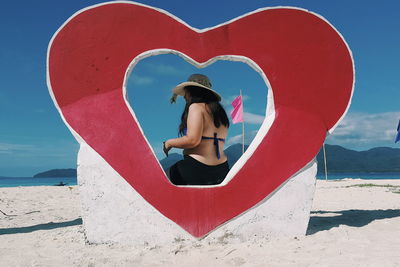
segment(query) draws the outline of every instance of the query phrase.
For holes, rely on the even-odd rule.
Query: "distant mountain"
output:
[[[228,163],[231,168],[242,155],[242,144],[235,144],[228,147],[228,148],[224,150],[225,155],[228,157]],[[161,165],[165,171],[167,169],[178,161],[183,159],[183,155],[176,153],[172,153],[167,157],[159,161]],[[246,144],[245,147],[245,151],[246,151],[248,147]]]
[[[379,147],[364,151],[360,151],[360,152],[352,150],[336,145],[331,145],[325,144],[328,171],[336,173],[348,173],[355,172],[360,173],[383,172],[400,172],[400,149],[385,147]],[[242,144],[234,144],[224,150],[228,158],[229,166],[233,166],[242,154]],[[318,173],[324,173],[324,167],[323,152],[321,147],[321,151],[317,154],[318,168]],[[249,146],[245,146],[246,151]]]
[[[235,144],[230,146],[224,150],[225,155],[228,157],[228,163],[230,167],[232,167],[242,155],[242,144]],[[244,146],[244,151],[246,151],[249,146],[247,145]]]
[[[400,172],[400,149],[397,148],[381,147],[374,148],[366,151],[355,151],[336,145],[331,145],[325,144],[327,160],[328,172],[335,173],[350,173],[354,172],[359,173],[384,172]],[[40,173],[32,176],[36,178],[43,177],[76,177],[77,173],[76,169],[55,169]],[[232,167],[242,155],[242,144],[234,144],[225,149],[224,152],[228,159],[229,166]],[[178,161],[183,159],[182,155],[177,153],[173,153],[159,162],[165,170]],[[323,152],[321,147],[321,151],[317,154],[318,168],[318,173],[324,173],[324,167]],[[245,151],[249,147],[245,144]]]
[[[77,177],[77,170],[75,169],[71,169],[71,168],[69,169],[55,169],[39,173],[34,175],[33,177],[36,178],[55,177]]]
[[[331,145],[325,144],[328,172],[341,173],[347,173],[356,172],[360,173],[383,172],[400,172],[400,149],[385,147],[379,147],[364,151],[355,151],[336,145]],[[318,173],[324,173],[324,167],[323,150],[321,149],[317,156],[318,166]]]
[[[374,148],[366,151],[355,151],[336,145],[330,145],[326,144],[325,146],[327,159],[328,172],[339,173],[350,173],[355,172],[360,173],[383,172],[400,172],[400,149],[395,148],[381,147]],[[232,167],[242,155],[242,144],[234,144],[225,149],[224,152],[228,159],[229,166]],[[162,159],[160,162],[164,169],[168,168],[178,161],[183,159],[182,155],[174,153],[167,158]],[[324,167],[323,152],[321,147],[321,151],[317,154],[318,168],[318,173],[324,173]],[[246,144],[245,149],[246,151],[248,147]]]
[[[176,153],[172,153],[168,155],[170,156],[163,158],[165,159],[160,160],[160,164],[161,164],[164,170],[166,170],[178,161],[183,159],[183,156],[180,154]]]

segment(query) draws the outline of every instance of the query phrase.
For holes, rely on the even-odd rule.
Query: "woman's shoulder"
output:
[[[196,111],[201,112],[206,110],[205,103],[192,103],[191,105],[190,103],[189,110],[190,111]]]

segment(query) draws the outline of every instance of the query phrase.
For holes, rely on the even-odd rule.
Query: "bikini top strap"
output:
[[[215,140],[215,139],[219,141],[225,142],[225,139],[221,138],[217,138],[216,135],[216,133],[214,133],[214,137],[210,137],[202,136],[202,139],[211,139]]]
[[[225,139],[223,138],[219,138],[218,139],[217,134],[218,133],[214,132],[214,137],[212,137],[202,136],[202,139],[212,139],[214,140],[213,144],[215,145],[216,153],[217,158],[220,159],[220,155],[219,144],[218,140],[219,141],[225,142]],[[184,135],[187,135],[187,128],[184,128],[183,131]]]
[[[214,140],[213,144],[214,143],[216,151],[216,155],[219,160],[220,158],[219,142],[217,141],[223,141],[224,143],[225,139],[221,138],[217,138],[217,134],[218,133],[214,132],[214,137],[210,137],[202,136],[202,139],[212,139]]]

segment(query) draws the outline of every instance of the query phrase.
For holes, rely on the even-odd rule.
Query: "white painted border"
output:
[[[132,115],[150,148],[155,156],[154,150],[147,140],[133,111],[127,100],[126,82],[127,78],[134,67],[140,60],[148,56],[169,53],[177,54],[190,63],[200,68],[205,67],[219,59],[225,60],[240,61],[246,63],[261,74],[268,87],[268,96],[266,112],[266,118],[262,124],[257,134],[247,150],[231,169],[223,183],[216,186],[222,186],[227,184],[241,168],[253,153],[258,145],[267,133],[272,124],[275,117],[275,113],[272,89],[264,72],[251,60],[242,56],[229,55],[216,57],[211,59],[206,62],[202,63],[197,62],[180,52],[166,48],[162,49],[147,51],[137,56],[131,63],[126,71],[123,86],[123,95],[126,103]],[[128,1],[115,1],[111,2],[106,2],[90,6],[80,10],[75,13],[62,24],[59,29],[55,32],[50,41],[48,46],[47,55],[46,77],[49,93],[56,107],[60,114],[62,119],[79,143],[86,143],[82,137],[76,132],[72,128],[67,122],[62,113],[60,108],[57,103],[51,85],[49,71],[49,57],[50,49],[54,40],[57,35],[69,21],[84,11],[105,5],[123,3],[146,7],[155,10],[168,16],[181,23],[195,32],[202,33],[219,27],[228,24],[245,17],[263,11],[273,9],[291,9],[305,11],[323,20],[335,30],[345,44],[350,54],[353,67],[353,82],[351,95],[345,111],[335,125],[328,130],[328,134],[331,134],[343,118],[349,109],[354,91],[355,81],[355,66],[352,52],[347,43],[341,34],[330,22],[320,15],[302,8],[285,6],[281,6],[261,8],[212,27],[201,29],[194,28],[179,18],[162,9],[153,7],[140,3]],[[203,186],[200,188],[207,188]]]
[[[154,150],[144,134],[144,132],[140,125],[136,116],[128,101],[127,90],[127,81],[131,72],[139,61],[147,57],[163,54],[174,54],[179,56],[189,63],[199,68],[204,68],[212,64],[218,60],[224,60],[237,61],[246,63],[261,75],[268,88],[267,97],[266,116],[255,137],[246,151],[231,168],[223,182],[221,184],[208,186],[196,186],[186,185],[182,187],[202,188],[213,187],[218,187],[226,185],[237,173],[252,155],[267,133],[271,126],[275,118],[275,111],[273,98],[273,94],[270,83],[268,79],[260,67],[252,60],[244,56],[226,55],[218,56],[208,60],[208,61],[201,63],[194,60],[184,53],[170,49],[156,49],[154,50],[149,50],[140,54],[132,60],[126,71],[123,84],[123,94],[125,102],[128,107],[148,145],[153,153],[154,157],[156,157]],[[157,161],[161,169],[163,168],[157,159]],[[166,177],[165,170],[164,172]]]

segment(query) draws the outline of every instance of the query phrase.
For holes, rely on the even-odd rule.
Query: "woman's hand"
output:
[[[163,143],[163,150],[166,156],[168,157],[168,153],[169,151],[172,147],[172,145],[171,147],[168,141],[170,141],[168,140],[164,142]]]

